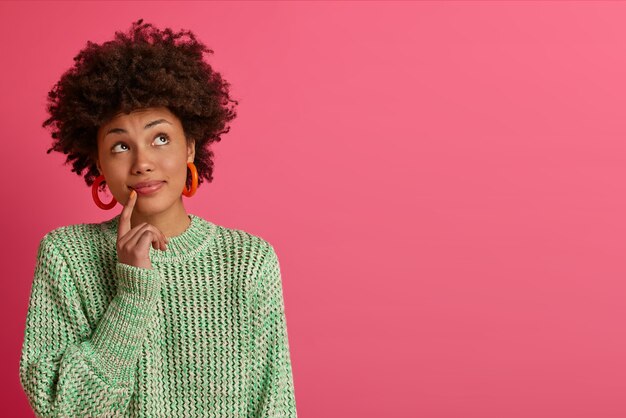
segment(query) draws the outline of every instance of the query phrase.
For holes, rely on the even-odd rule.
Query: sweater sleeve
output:
[[[256,299],[253,303],[253,332],[251,374],[251,393],[249,413],[248,417],[261,418],[296,418],[297,414],[286,321],[279,263],[275,250],[270,246],[269,252],[262,268],[257,286]]]
[[[136,364],[146,332],[146,324],[160,288],[160,278],[157,270],[143,269],[120,263],[116,264],[117,284],[117,293],[96,326],[91,329],[84,313],[79,295],[66,260],[47,235],[40,243],[30,296],[19,368],[20,381],[32,409],[38,417],[116,416],[126,409],[131,398],[136,371]]]

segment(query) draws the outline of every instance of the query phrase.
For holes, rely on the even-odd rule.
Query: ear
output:
[[[192,139],[188,141],[187,146],[187,161],[189,162],[193,162],[195,157],[195,140]]]

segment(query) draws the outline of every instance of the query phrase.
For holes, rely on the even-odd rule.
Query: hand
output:
[[[121,213],[118,226],[117,247],[118,261],[122,263],[141,268],[152,269],[149,253],[150,244],[156,249],[166,250],[167,239],[163,233],[154,226],[148,223],[143,223],[131,228],[131,216],[137,197],[137,192],[132,190],[127,203]]]

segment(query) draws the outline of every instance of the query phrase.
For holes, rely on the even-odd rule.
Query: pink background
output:
[[[222,225],[245,230],[271,241],[280,257],[298,410],[301,417],[556,418],[626,416],[625,252],[626,212],[626,3],[546,2],[319,2],[186,3],[152,2],[4,2],[0,4],[2,152],[2,230],[4,338],[1,387],[3,416],[33,416],[18,380],[18,364],[37,245],[47,231],[66,224],[103,221],[117,214],[97,209],[83,180],[63,165],[64,155],[46,155],[51,137],[42,127],[46,94],[88,39],[100,43],[141,17],[160,26],[192,29],[215,53],[209,62],[229,81],[240,106],[232,129],[216,147],[215,180],[185,202],[189,211]]]

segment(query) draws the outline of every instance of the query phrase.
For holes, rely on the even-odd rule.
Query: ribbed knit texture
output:
[[[191,225],[180,235],[170,238],[165,252],[149,248],[153,269],[139,268],[117,262],[116,245],[119,215],[107,222],[61,227],[45,235],[40,243],[31,291],[20,364],[20,381],[35,415],[43,417],[297,417],[279,262],[273,246],[261,238],[240,230],[223,227],[191,214]]]

